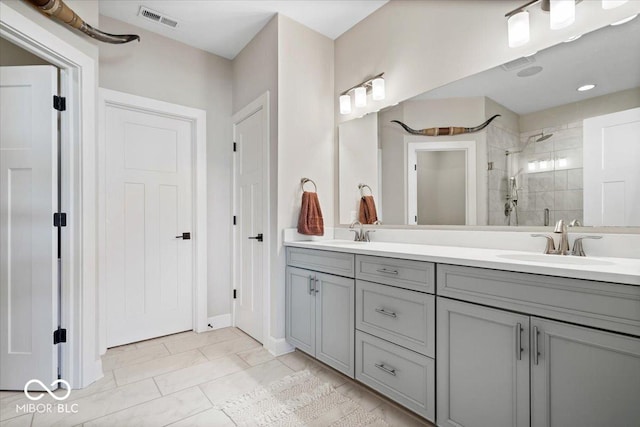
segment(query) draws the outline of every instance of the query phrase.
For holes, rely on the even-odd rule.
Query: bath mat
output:
[[[306,426],[359,427],[387,427],[388,425],[382,418],[365,410],[358,404],[335,390],[331,384],[323,382],[306,369],[288,376],[265,387],[259,387],[248,393],[218,405],[218,409],[222,410],[239,426],[291,427]]]

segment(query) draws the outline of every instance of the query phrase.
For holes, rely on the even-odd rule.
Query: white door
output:
[[[640,426],[640,339],[532,317],[531,418],[531,427],[576,426]]]
[[[236,146],[234,189],[236,219],[235,242],[235,289],[236,293],[235,318],[235,325],[261,343],[263,339],[263,250],[265,243],[263,238],[266,231],[264,227],[263,194],[265,187],[263,180],[263,147],[266,142],[264,135],[264,109],[260,108],[249,116],[234,124],[234,139]]]
[[[584,224],[590,226],[640,226],[640,167],[640,108],[633,109],[605,115],[584,120],[584,162],[583,166],[584,186]]]
[[[24,66],[20,67],[0,67],[0,305],[0,389],[23,389],[29,379],[38,379],[48,386],[57,376],[58,358],[52,335],[58,321],[57,272],[57,233],[52,222],[52,214],[57,211],[57,112],[53,108],[53,95],[57,93],[57,69],[52,66]]]
[[[130,107],[107,104],[105,111],[104,123],[106,167],[106,268],[105,277],[107,304],[107,347],[114,346],[193,329],[193,283],[192,240],[183,239],[182,234],[192,232],[191,150],[192,138],[191,123],[171,116]]]

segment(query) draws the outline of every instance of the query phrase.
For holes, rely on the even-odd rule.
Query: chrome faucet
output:
[[[361,222],[357,220],[356,220],[351,223],[349,227],[351,229],[348,231],[351,231],[355,233],[354,240],[360,242],[360,241],[364,241],[364,237],[363,226]],[[353,228],[357,225],[359,225],[359,229],[357,229]]]
[[[360,221],[356,220],[349,225],[350,231],[355,232],[354,241],[361,242],[369,242],[370,238],[369,233],[371,232],[375,232],[375,230],[364,230],[363,225]],[[353,228],[357,225],[359,225],[359,229]]]
[[[567,230],[568,228],[563,219],[560,219],[556,224],[554,231],[557,234],[561,234],[560,240],[558,245],[558,249],[553,253],[561,255],[569,255],[569,249],[568,234]]]

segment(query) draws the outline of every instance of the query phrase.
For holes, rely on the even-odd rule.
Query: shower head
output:
[[[533,137],[538,136],[540,137],[534,141],[536,142],[541,142],[546,140],[552,137],[553,135],[553,133],[547,134],[545,136],[544,132],[542,133],[537,135],[533,135]]]

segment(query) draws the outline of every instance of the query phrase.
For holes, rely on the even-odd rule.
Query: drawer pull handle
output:
[[[517,360],[522,360],[522,353],[524,350],[522,347],[522,335],[523,329],[521,324],[517,322],[516,327],[516,354]]]
[[[396,372],[395,369],[389,368],[382,363],[383,364],[374,364],[376,367],[385,372],[394,376],[396,376]]]
[[[397,314],[394,312],[387,311],[383,308],[376,308],[375,311],[379,313],[393,318],[397,318]]]
[[[385,268],[381,268],[383,269],[377,269],[376,271],[380,273],[382,273],[398,275],[398,270],[389,270]]]
[[[314,276],[309,276],[309,293],[310,295],[314,295],[315,288],[314,286],[315,280]]]
[[[541,354],[539,350],[539,345],[538,341],[540,332],[539,332],[538,328],[534,326],[533,329],[533,348],[534,364],[537,365],[539,364],[539,357]]]

